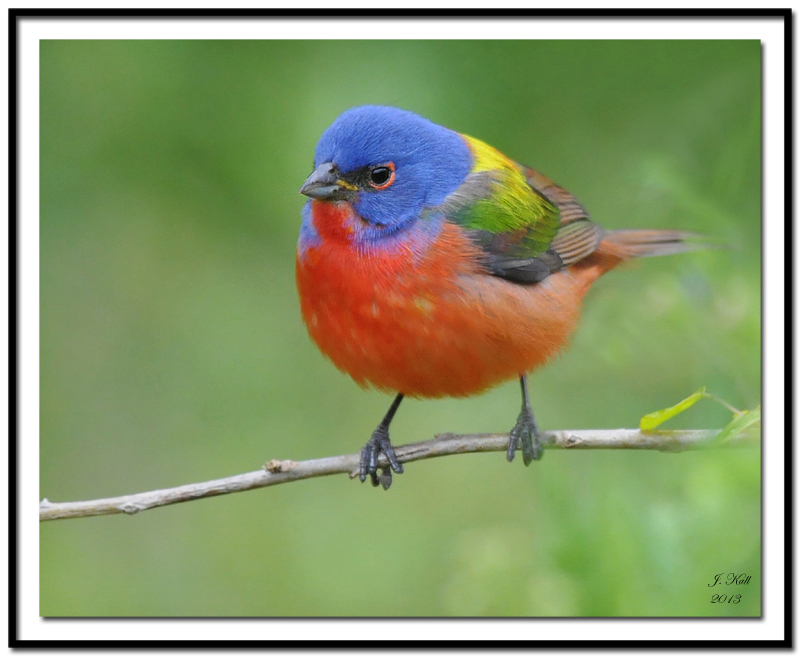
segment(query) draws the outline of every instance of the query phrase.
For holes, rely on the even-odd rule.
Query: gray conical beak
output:
[[[339,200],[345,200],[351,198],[358,188],[354,185],[341,179],[339,170],[332,162],[326,162],[317,167],[301,186],[299,192],[313,199],[330,201]]]

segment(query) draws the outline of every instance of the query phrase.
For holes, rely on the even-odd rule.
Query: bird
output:
[[[508,436],[507,461],[520,449],[525,466],[543,456],[541,434],[531,406],[527,376],[566,348],[578,322],[583,296],[600,276],[631,258],[680,253],[698,247],[700,235],[682,230],[603,230],[574,196],[532,168],[520,164],[486,143],[437,124],[413,112],[393,107],[365,104],[345,111],[324,131],[315,148],[313,171],[298,190],[308,198],[302,209],[296,257],[296,280],[302,316],[310,336],[324,355],[359,385],[395,394],[392,404],[360,452],[358,478],[388,490],[394,473],[404,472],[389,438],[389,426],[404,397],[429,398],[471,396],[511,379],[519,379],[522,401],[520,413]],[[381,453],[389,465],[378,467]]]

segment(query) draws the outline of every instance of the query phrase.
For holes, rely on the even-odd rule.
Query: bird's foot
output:
[[[391,444],[387,427],[380,425],[373,433],[371,437],[361,451],[359,471],[359,479],[364,482],[368,473],[373,487],[382,486],[385,491],[392,485],[392,470],[399,474],[404,472],[402,464],[398,462],[395,452]],[[381,467],[379,475],[377,461],[381,452],[389,459],[390,467]]]
[[[523,461],[527,467],[533,460],[539,460],[543,455],[543,448],[537,424],[530,407],[525,407],[521,412],[514,427],[510,432],[507,459],[509,462],[513,461],[516,449],[522,449]]]

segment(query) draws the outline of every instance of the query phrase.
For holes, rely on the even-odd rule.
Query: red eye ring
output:
[[[368,176],[368,182],[375,190],[382,190],[387,188],[393,184],[395,180],[395,172],[396,168],[394,162],[388,162],[387,164],[376,166],[371,169]]]

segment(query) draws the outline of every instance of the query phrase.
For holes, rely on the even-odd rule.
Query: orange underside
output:
[[[309,248],[297,260],[297,281],[303,316],[310,334],[323,353],[359,384],[421,397],[460,396],[474,394],[540,366],[563,348],[578,321],[581,299],[593,281],[621,260],[613,253],[599,249],[597,254],[534,285],[523,286],[483,273],[478,263],[479,253],[454,224],[447,224],[423,257],[415,257],[411,250],[400,248],[393,252],[359,253],[343,239],[323,238],[320,244]]]

